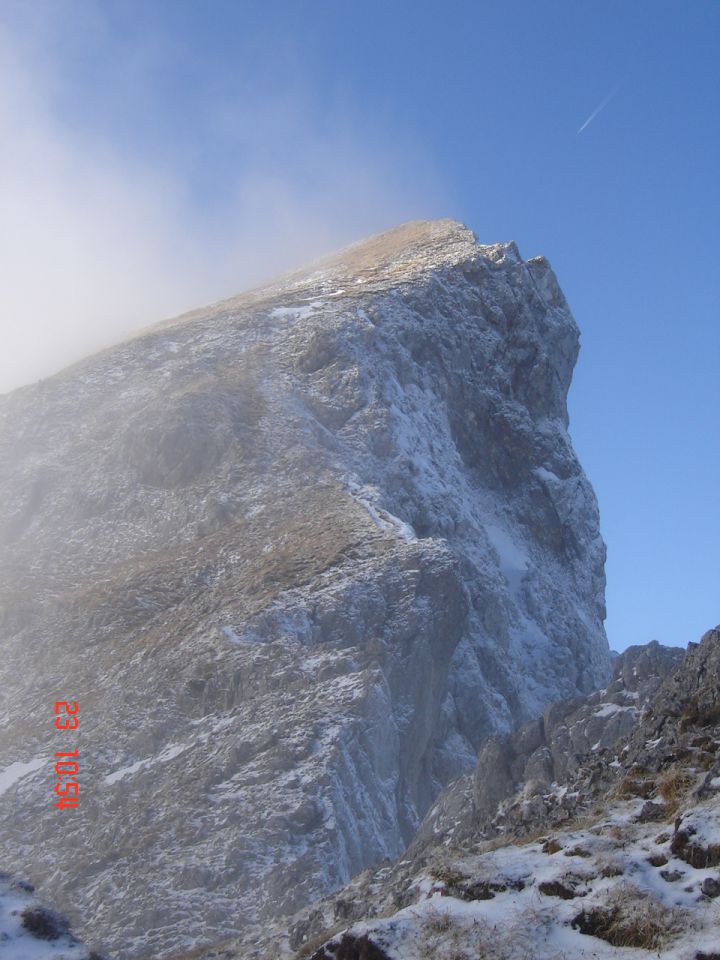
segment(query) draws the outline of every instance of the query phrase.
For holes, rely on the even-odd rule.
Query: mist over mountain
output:
[[[472,771],[482,741],[533,719],[554,699],[591,693],[609,680],[610,656],[604,629],[604,551],[594,494],[568,439],[566,397],[578,351],[578,329],[547,260],[523,260],[513,243],[483,245],[459,222],[409,222],[248,293],[163,323],[43,381],[0,398],[0,499],[3,728],[0,863],[35,882],[41,896],[71,917],[77,936],[118,958],[158,957],[258,928],[347,883],[357,873],[405,850],[445,784]],[[79,809],[57,811],[47,773],[61,739],[51,725],[57,699],[79,703]]]

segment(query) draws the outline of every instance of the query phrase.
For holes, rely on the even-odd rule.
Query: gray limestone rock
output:
[[[613,661],[613,679],[607,687],[585,698],[572,698],[550,704],[541,717],[508,734],[491,737],[481,745],[474,774],[461,778],[443,791],[426,817],[412,845],[412,851],[420,852],[438,837],[451,831],[455,842],[465,836],[494,833],[493,820],[502,801],[525,796],[528,782],[536,785],[535,793],[541,792],[541,784],[549,794],[553,785],[566,784],[583,771],[593,780],[612,772],[603,767],[622,743],[634,741],[639,720],[659,696],[664,704],[663,683],[675,692],[677,669],[684,656],[683,649],[664,647],[654,642],[645,646],[630,647]],[[541,823],[547,813],[544,804],[518,805],[518,815],[528,822],[535,818]],[[576,811],[577,796],[567,793],[562,796],[560,806],[568,816]],[[686,682],[679,692],[684,704],[692,698]]]

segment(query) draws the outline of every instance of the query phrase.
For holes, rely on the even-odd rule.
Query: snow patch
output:
[[[286,307],[282,306],[273,308],[268,315],[272,319],[288,320],[293,323],[307,318],[316,310],[324,306],[324,300],[320,299],[314,299],[303,305],[295,305]],[[345,291],[337,291],[340,293]]]
[[[517,544],[507,531],[497,525],[487,523],[485,529],[489,539],[498,556],[500,568],[514,594],[518,592],[529,567],[529,561],[527,555]]]
[[[105,784],[112,784],[132,775],[146,766],[156,763],[163,763],[169,761],[187,749],[187,745],[171,745],[167,747],[156,757],[152,757],[141,760],[119,770],[115,771],[104,778]]]
[[[22,915],[26,909],[44,908],[30,893],[31,888],[25,890],[5,874],[0,874],[0,954],[4,960],[84,960],[88,957],[87,948],[77,941],[69,933],[61,934],[52,940],[42,939],[30,933],[22,924]]]
[[[243,642],[231,626],[226,625],[221,627],[222,632],[231,643],[236,644],[240,644]]]
[[[0,772],[0,797],[17,782],[42,767],[47,762],[43,759],[34,759],[28,762],[16,761]]]
[[[594,711],[592,716],[606,718],[621,712],[636,712],[636,708],[632,706],[623,706],[613,703],[606,703]]]
[[[377,488],[369,486],[362,487],[353,481],[348,481],[347,488],[353,498],[364,507],[377,527],[383,531],[408,541],[418,540],[417,534],[411,525],[382,508],[375,502],[379,495]]]

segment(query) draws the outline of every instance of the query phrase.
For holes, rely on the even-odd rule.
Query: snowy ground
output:
[[[100,960],[98,955],[89,953],[86,947],[75,939],[68,931],[67,925],[62,917],[44,907],[34,896],[30,885],[13,879],[5,874],[0,874],[0,957],[4,960],[91,960],[95,957]]]
[[[699,957],[717,957],[720,950],[720,900],[703,892],[720,889],[720,866],[696,868],[671,852],[672,825],[636,821],[643,801],[634,800],[614,806],[612,815],[585,829],[554,833],[524,845],[512,845],[481,854],[449,854],[445,862],[433,864],[417,881],[418,902],[384,919],[355,924],[346,936],[369,939],[392,960],[477,960],[478,956],[501,960],[573,960],[579,958],[638,960],[661,957],[665,960],[695,960]],[[681,826],[692,826],[703,845],[720,844],[720,797],[686,812]],[[313,955],[320,960],[333,958],[340,939]],[[603,921],[610,941],[585,931]]]

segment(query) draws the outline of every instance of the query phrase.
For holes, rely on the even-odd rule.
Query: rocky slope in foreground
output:
[[[303,957],[315,960],[512,960],[574,960],[581,957],[602,960],[720,960],[720,631],[717,627],[685,653],[653,644],[628,650],[616,664],[612,684],[589,698],[552,704],[541,719],[508,736],[490,739],[481,749],[475,774],[444,790],[403,860],[363,873],[352,884],[297,916],[289,930],[267,930],[255,944],[236,942],[198,956],[219,958]]]
[[[259,290],[164,324],[0,402],[0,604],[2,689],[0,863],[24,875],[115,958],[160,957],[296,910],[371,865],[403,851],[442,785],[471,768],[482,738],[532,718],[551,700],[593,690],[606,680],[610,663],[603,629],[604,557],[595,499],[567,438],[566,395],[578,347],[578,331],[546,260],[522,261],[514,244],[483,246],[459,223],[441,221],[406,224]],[[76,745],[80,751],[80,809],[55,810],[50,757]],[[52,726],[56,699],[80,703],[78,735],[60,735]]]

